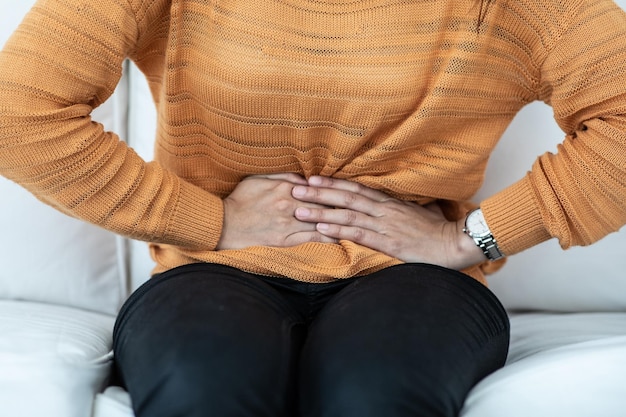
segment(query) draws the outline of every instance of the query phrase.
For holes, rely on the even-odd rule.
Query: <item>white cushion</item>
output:
[[[461,417],[556,417],[587,417],[591,416],[622,417],[626,404],[626,313],[554,314],[530,314],[513,315],[511,319],[512,331],[511,347],[506,367],[485,379],[472,390],[461,413]],[[96,398],[94,417],[133,417],[130,398],[127,392],[118,387],[110,387]]]
[[[131,64],[128,71],[129,101],[128,127],[127,134],[127,143],[145,160],[149,161],[153,160],[157,120],[156,109],[145,76],[139,71],[135,65]],[[134,240],[129,242],[129,253],[130,285],[132,290],[136,289],[150,277],[151,272],[155,265],[154,261],[150,258],[147,243]]]
[[[0,246],[3,261],[0,270],[0,299],[21,299],[54,303],[114,314],[127,294],[125,261],[122,252],[126,242],[111,233],[67,216],[43,204],[18,185],[0,177],[0,229],[1,233]]]
[[[135,417],[131,406],[131,400],[129,394],[120,387],[113,386],[108,388],[102,393],[98,394],[95,401],[93,417]]]
[[[532,248],[509,258],[506,265],[497,273],[488,277],[489,285],[506,307],[512,310],[593,311],[626,311],[626,231],[621,230],[588,247],[575,247],[563,252],[555,239]],[[532,103],[519,113],[507,130],[489,162],[484,186],[476,197],[477,202],[511,184],[523,176],[530,168],[537,156],[548,151],[556,152],[556,145],[564,139],[564,134],[554,122],[551,109],[542,103]]]
[[[2,235],[0,242],[0,251],[3,261],[0,270],[0,299],[19,299],[46,302],[77,307],[112,314],[116,312],[125,294],[124,272],[117,258],[119,240],[111,234],[90,225],[68,217],[41,203],[23,189],[0,177],[0,228]]]
[[[557,416],[572,417],[600,416],[605,417],[623,417],[626,407],[626,313],[582,313],[578,314],[526,314],[512,317],[512,345],[507,365],[478,384],[468,396],[461,417],[553,417]]]
[[[64,215],[41,203],[19,186],[0,177],[0,252],[2,256],[2,267],[0,271],[0,299],[20,299],[47,302],[83,308],[105,313],[114,314],[128,293],[124,249],[128,243],[110,233]],[[124,134],[126,124],[127,102],[125,89],[123,84],[114,97],[94,112],[93,118],[103,123],[109,129]],[[33,1],[0,2],[0,45],[2,45],[31,6]]]
[[[557,416],[576,417],[600,416],[607,417],[622,417],[626,404],[626,313],[554,314],[536,314],[512,315],[512,339],[510,352],[506,367],[483,380],[470,394],[461,415],[463,417],[553,417]],[[118,387],[111,387],[97,397],[94,417],[133,417],[129,395]]]
[[[111,368],[111,332],[114,322],[114,317],[65,307],[18,301],[0,301],[0,415],[15,417],[83,417],[90,416],[95,395],[104,388]]]

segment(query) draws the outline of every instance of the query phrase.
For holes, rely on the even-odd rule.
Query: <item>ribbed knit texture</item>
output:
[[[479,0],[368,0],[338,1],[286,0],[83,0],[42,0],[37,4],[0,54],[0,173],[24,185],[39,198],[65,212],[130,237],[150,241],[158,271],[196,261],[218,262],[262,274],[286,276],[315,283],[371,272],[401,261],[351,243],[329,244],[313,243],[291,248],[256,247],[234,251],[214,251],[221,232],[223,209],[221,200],[247,175],[283,172],[330,176],[356,181],[402,199],[423,203],[438,199],[462,202],[471,198],[481,184],[488,155],[517,111],[532,100],[544,100],[553,106],[556,119],[567,135],[557,155],[542,155],[526,177],[482,203],[488,221],[504,253],[511,255],[554,236],[565,246],[590,244],[626,223],[626,15],[610,0],[494,0],[481,13]],[[132,58],[147,76],[159,110],[155,163],[147,163],[88,117],[91,110],[113,93],[125,58]]]

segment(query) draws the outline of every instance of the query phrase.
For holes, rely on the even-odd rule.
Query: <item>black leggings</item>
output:
[[[195,264],[176,268],[152,278],[131,296],[120,312],[114,333],[115,363],[121,382],[129,391],[137,417],[402,417],[457,416],[468,392],[478,381],[504,364],[508,349],[509,324],[506,312],[496,298],[486,287],[462,273],[427,264],[399,265],[362,277],[322,284],[310,284],[287,279],[256,276],[229,267],[209,264]]]

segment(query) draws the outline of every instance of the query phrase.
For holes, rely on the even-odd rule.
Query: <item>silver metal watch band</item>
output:
[[[491,235],[486,237],[475,240],[477,244],[483,251],[483,252],[488,259],[492,261],[499,259],[505,256],[503,252],[499,248],[494,238]]]

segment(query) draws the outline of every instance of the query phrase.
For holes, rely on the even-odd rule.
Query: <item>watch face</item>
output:
[[[466,221],[466,227],[470,235],[474,237],[480,237],[489,235],[491,233],[482,214],[482,211],[476,210],[469,215]]]

